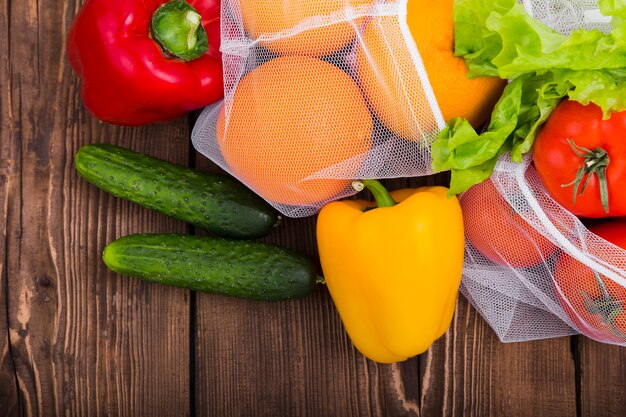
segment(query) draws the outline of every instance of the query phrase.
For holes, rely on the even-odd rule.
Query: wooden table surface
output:
[[[73,156],[80,146],[91,143],[114,143],[177,163],[216,171],[216,167],[193,150],[190,141],[191,117],[166,124],[135,128],[122,128],[98,122],[84,110],[79,95],[79,81],[69,68],[64,45],[68,29],[81,1],[67,0],[3,0],[0,15],[0,323],[0,416],[38,415],[97,416],[441,416],[626,416],[626,349],[575,337],[504,345],[465,299],[459,298],[451,329],[424,354],[400,364],[380,365],[364,359],[349,342],[327,290],[322,287],[305,300],[271,303],[253,302],[150,284],[113,274],[102,263],[100,255],[106,243],[126,234],[140,232],[196,232],[182,223],[112,197],[80,179],[74,169]],[[315,218],[288,220],[265,240],[288,246],[317,259],[314,230]],[[421,180],[387,182],[389,186],[417,185]]]

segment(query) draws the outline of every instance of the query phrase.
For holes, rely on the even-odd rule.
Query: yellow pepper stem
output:
[[[365,180],[354,181],[351,186],[357,191],[361,191],[366,187],[373,195],[378,207],[391,207],[397,204],[392,197],[385,187],[377,180],[373,179],[363,179]]]

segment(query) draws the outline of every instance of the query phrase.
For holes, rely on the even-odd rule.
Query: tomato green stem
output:
[[[593,274],[602,295],[596,298],[590,297],[585,291],[581,290],[579,291],[584,300],[586,310],[591,314],[599,316],[601,322],[607,324],[615,335],[626,339],[626,335],[615,325],[616,318],[622,314],[624,310],[622,303],[610,295],[604,282],[600,274],[594,271]]]
[[[184,0],[172,0],[163,4],[153,13],[151,21],[151,34],[154,39],[164,51],[168,54],[186,61],[190,61],[199,57],[208,51],[208,41],[205,29],[201,23],[201,16],[196,9]]]
[[[360,191],[366,188],[371,192],[375,199],[378,207],[391,207],[397,204],[387,190],[378,180],[372,179],[363,179],[365,180],[355,181],[351,184],[355,190]]]
[[[609,209],[608,182],[606,176],[606,172],[610,159],[608,154],[604,149],[599,147],[592,150],[576,145],[572,139],[567,139],[568,143],[576,155],[584,159],[583,165],[579,168],[573,181],[569,183],[560,185],[563,187],[574,186],[572,204],[575,204],[577,196],[582,194],[585,190],[591,179],[594,174],[597,176],[599,184],[601,201],[604,211],[608,213]]]

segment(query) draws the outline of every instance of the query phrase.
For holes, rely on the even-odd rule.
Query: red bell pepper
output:
[[[86,0],[72,24],[67,43],[68,58],[73,69],[82,79],[81,94],[84,105],[97,119],[114,124],[133,126],[174,119],[194,110],[215,102],[223,97],[223,82],[220,46],[220,0],[214,0],[113,0]]]

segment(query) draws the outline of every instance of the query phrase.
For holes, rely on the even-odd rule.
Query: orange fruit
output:
[[[274,37],[280,32],[294,29],[303,21],[307,19],[326,16],[338,12],[347,7],[354,7],[372,4],[374,0],[291,0],[287,1],[269,0],[240,0],[242,21],[246,32],[252,39],[256,39],[260,36]],[[356,34],[355,27],[363,23],[364,18],[359,18],[351,22],[345,21],[330,25],[298,31],[288,36],[262,42],[263,46],[272,51],[281,54],[320,56],[331,54],[347,44],[355,38]]]
[[[415,64],[411,57],[411,52],[404,39],[400,22],[394,17],[373,18],[365,29],[357,53],[356,62],[359,81],[372,109],[385,125],[398,135],[411,140],[420,140],[422,130],[436,130],[436,123],[432,113]],[[435,97],[443,116],[446,121],[454,117],[466,118],[476,128],[487,120],[507,81],[494,77],[467,78],[468,69],[463,59],[454,55],[453,20],[453,0],[407,0],[407,24],[418,50]]]
[[[220,149],[226,163],[234,175],[263,197],[273,202],[291,205],[314,205],[331,199],[350,186],[350,179],[356,176],[366,153],[370,148],[373,122],[365,100],[355,82],[344,72],[335,66],[316,58],[301,56],[287,56],[273,59],[256,68],[241,79],[234,92],[228,118],[223,107],[217,121],[217,135]],[[340,169],[345,180],[307,178],[321,170],[345,162]]]

